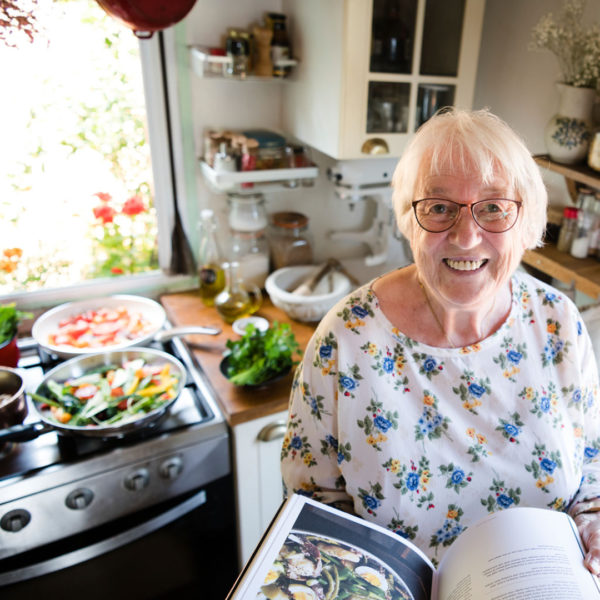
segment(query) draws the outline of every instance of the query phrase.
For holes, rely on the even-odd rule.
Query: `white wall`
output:
[[[563,0],[487,0],[474,99],[474,108],[487,107],[509,123],[524,139],[530,150],[537,154],[546,152],[543,136],[544,127],[558,107],[558,94],[554,85],[560,75],[557,61],[550,51],[532,51],[528,49],[532,28],[548,11],[558,16],[563,5]],[[568,204],[569,199],[563,177],[550,173],[544,176],[552,205]],[[600,0],[588,0],[585,13],[586,25],[595,22],[600,23]]]

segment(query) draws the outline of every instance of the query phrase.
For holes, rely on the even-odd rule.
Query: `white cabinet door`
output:
[[[284,10],[290,14],[293,27],[294,53],[300,61],[291,85],[284,89],[283,126],[305,143],[337,159],[365,158],[387,147],[387,155],[399,156],[416,129],[435,109],[447,105],[471,108],[478,59],[485,0],[334,0],[325,3],[320,0],[284,0]]]
[[[287,416],[287,410],[235,426],[232,430],[235,484],[236,488],[236,505],[238,529],[239,563],[241,568],[250,557],[283,500],[283,489],[280,468],[280,454]]]

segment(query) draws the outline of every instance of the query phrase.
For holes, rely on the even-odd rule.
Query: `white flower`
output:
[[[600,28],[594,23],[588,29],[584,30],[581,23],[586,0],[566,0],[560,14],[555,21],[553,13],[549,13],[540,19],[532,30],[532,40],[529,47],[532,50],[549,50],[557,57],[561,74],[561,82],[577,87],[584,87],[597,88],[597,84],[600,77]]]

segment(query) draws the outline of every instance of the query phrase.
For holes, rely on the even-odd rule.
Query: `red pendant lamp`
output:
[[[164,29],[182,20],[192,8],[196,0],[96,0],[101,7],[111,16],[115,18],[129,28],[133,30],[134,34],[140,38],[150,38],[155,31]]]

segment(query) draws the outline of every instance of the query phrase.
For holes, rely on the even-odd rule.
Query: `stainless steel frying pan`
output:
[[[44,395],[49,380],[60,382],[81,376],[92,369],[113,364],[120,365],[125,361],[142,358],[149,364],[170,364],[171,373],[179,378],[177,395],[149,413],[142,413],[138,419],[118,425],[109,425],[93,427],[64,424],[59,423],[52,418],[49,411],[42,409],[40,403],[31,401],[31,415],[40,421],[13,426],[0,431],[0,444],[4,442],[22,442],[32,440],[47,432],[56,431],[62,434],[101,438],[120,438],[149,426],[162,417],[170,408],[177,399],[186,382],[186,370],[179,360],[162,351],[150,348],[133,348],[125,350],[101,353],[73,358],[48,371],[35,392]]]
[[[42,314],[35,322],[32,329],[32,336],[42,349],[51,354],[64,358],[69,358],[94,354],[104,351],[116,351],[135,346],[144,346],[154,341],[165,341],[174,337],[189,334],[217,335],[222,331],[217,328],[200,326],[173,328],[162,331],[166,318],[164,309],[158,302],[141,296],[129,295],[115,295],[106,297],[67,303],[56,307]],[[117,308],[124,307],[132,314],[140,313],[149,324],[147,331],[142,335],[123,343],[103,347],[81,348],[65,345],[55,345],[50,342],[50,335],[56,333],[61,322],[69,318],[89,310],[97,310],[103,308]]]

